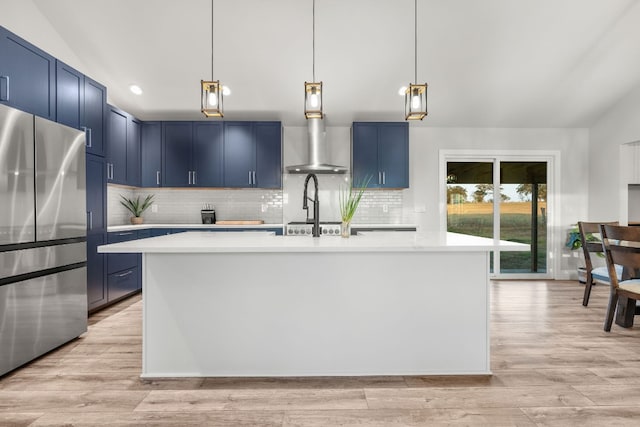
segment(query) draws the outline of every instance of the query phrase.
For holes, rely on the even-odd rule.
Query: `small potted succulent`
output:
[[[139,195],[135,199],[131,199],[121,195],[120,203],[133,215],[130,219],[131,223],[135,225],[143,224],[143,219],[141,216],[144,211],[151,206],[154,196],[153,194],[147,196],[141,201]]]

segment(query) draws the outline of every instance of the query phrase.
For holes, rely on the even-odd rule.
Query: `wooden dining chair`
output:
[[[610,297],[604,324],[604,330],[610,332],[616,308],[635,310],[636,300],[640,300],[640,227],[608,225],[604,224],[600,227],[607,266],[611,278]],[[619,307],[619,301],[620,297],[626,297],[631,303],[624,307]],[[621,276],[615,273],[616,265],[624,267]]]
[[[591,255],[602,254],[603,250],[602,240],[599,236],[600,230],[600,224],[614,225],[618,225],[618,222],[589,222],[579,221],[578,226],[584,255],[586,275],[586,280],[582,305],[587,307],[589,300],[592,286],[596,283],[610,285],[609,273],[606,265],[595,267]],[[622,270],[621,266],[615,267],[620,274]]]

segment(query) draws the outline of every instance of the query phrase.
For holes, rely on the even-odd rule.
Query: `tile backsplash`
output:
[[[200,211],[205,203],[212,204],[216,212],[216,220],[254,220],[258,219],[271,224],[281,224],[283,219],[282,208],[282,190],[248,189],[205,189],[143,188],[137,189],[108,185],[108,226],[128,224],[131,215],[120,203],[120,195],[127,197],[135,197],[139,195],[141,199],[150,194],[155,194],[154,203],[157,207],[157,212],[153,212],[151,207],[143,215],[146,223],[201,223]]]

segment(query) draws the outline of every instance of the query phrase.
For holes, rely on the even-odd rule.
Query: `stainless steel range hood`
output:
[[[344,166],[340,166],[327,163],[327,152],[326,131],[323,119],[315,118],[307,119],[308,127],[309,161],[307,164],[295,165],[286,167],[287,173],[308,174],[306,173],[325,174],[342,174],[346,173],[348,169]]]

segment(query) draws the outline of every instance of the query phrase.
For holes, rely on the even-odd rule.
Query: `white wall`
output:
[[[625,194],[621,194],[620,181],[621,168],[620,155],[620,145],[640,140],[640,85],[609,110],[607,114],[598,120],[590,130],[589,157],[588,163],[590,172],[589,178],[588,219],[593,221],[622,220],[626,219],[626,207],[624,201]]]

